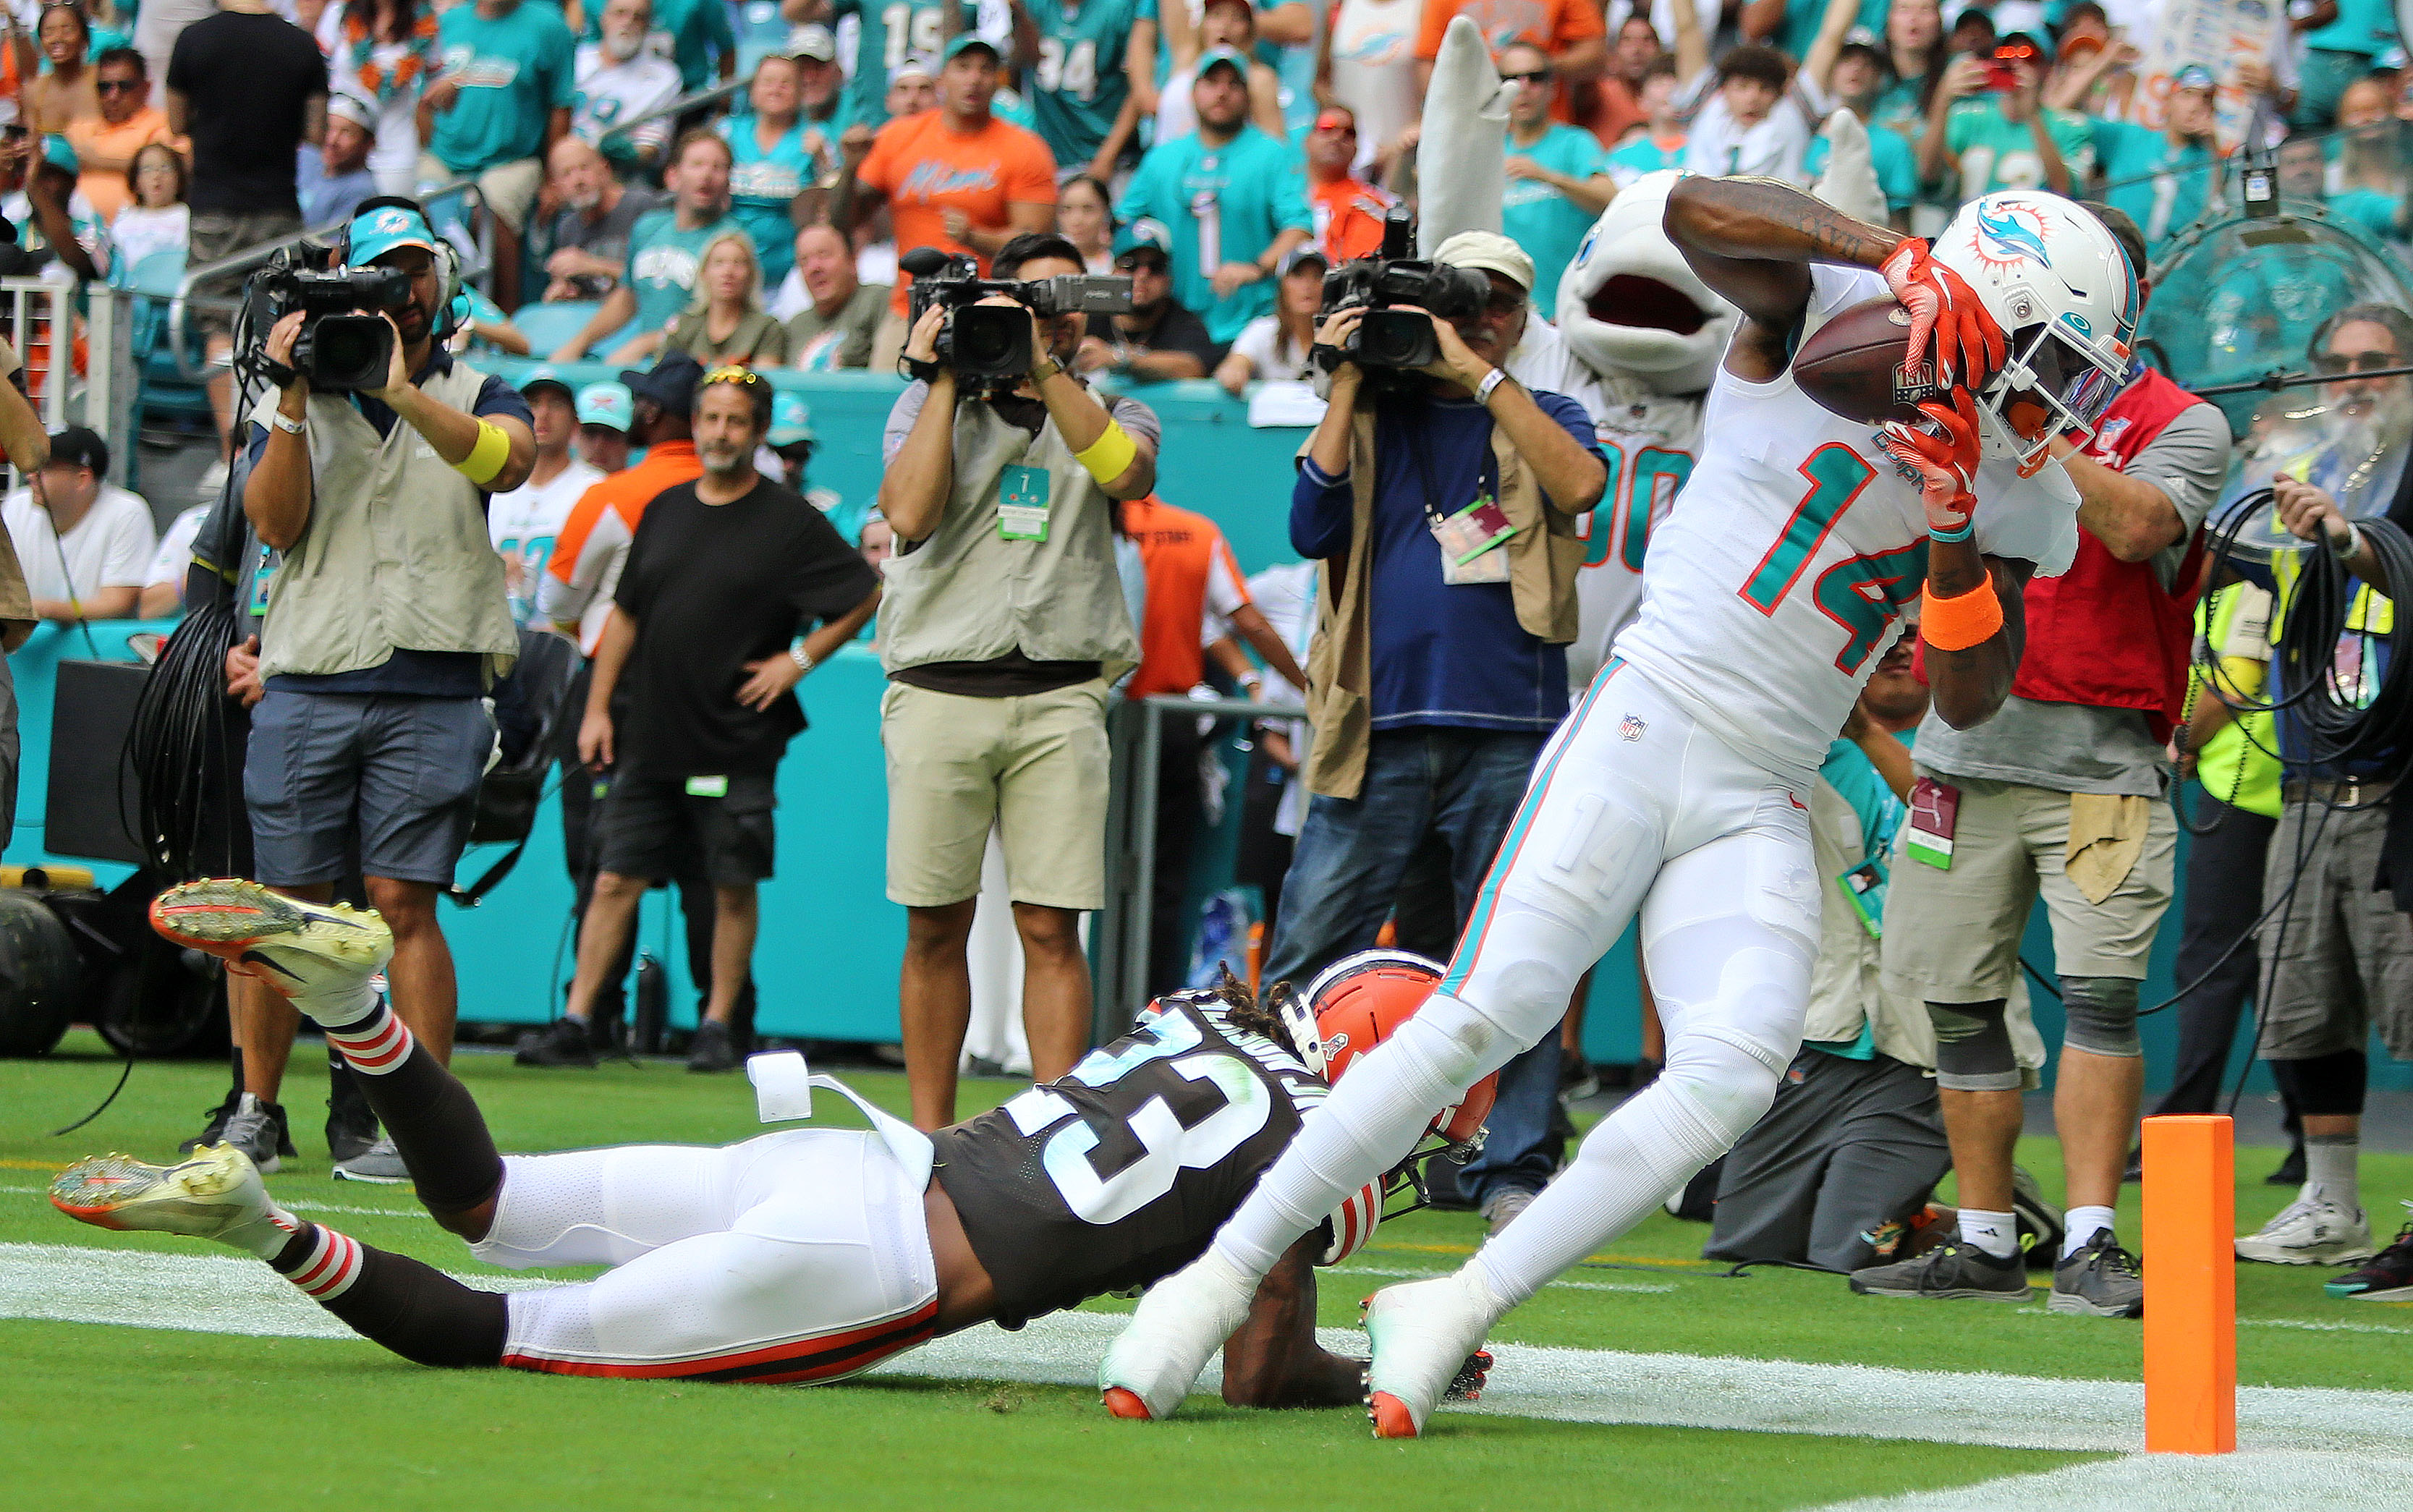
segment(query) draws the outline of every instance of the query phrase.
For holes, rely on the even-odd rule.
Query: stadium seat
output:
[[[530,339],[532,355],[542,358],[578,335],[600,306],[596,301],[549,303],[529,303],[511,315],[511,322]]]

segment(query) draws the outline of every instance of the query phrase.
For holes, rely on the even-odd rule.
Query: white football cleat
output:
[[[71,1218],[110,1230],[161,1232],[215,1240],[269,1259],[298,1231],[298,1223],[271,1200],[259,1172],[249,1158],[229,1144],[197,1149],[189,1159],[174,1166],[155,1166],[120,1153],[88,1157],[67,1167],[54,1179],[48,1193],[52,1204]]]
[[[1113,1416],[1163,1421],[1173,1416],[1207,1362],[1246,1318],[1256,1289],[1257,1280],[1238,1273],[1211,1248],[1190,1265],[1149,1287],[1128,1325],[1111,1344],[1099,1371],[1103,1401]]]
[[[1376,1438],[1418,1437],[1428,1416],[1466,1368],[1502,1310],[1492,1300],[1475,1267],[1471,1264],[1455,1272],[1430,1280],[1384,1287],[1367,1301],[1364,1321],[1371,1350],[1366,1400]]]
[[[231,971],[259,979],[321,1025],[338,1027],[359,1021],[374,1005],[373,979],[393,953],[392,931],[375,911],[357,911],[347,905],[325,906],[288,897],[254,882],[210,878],[171,887],[153,900],[149,912],[154,928],[169,941],[221,957]]]

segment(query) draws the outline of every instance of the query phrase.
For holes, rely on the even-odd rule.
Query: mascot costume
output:
[[[1607,659],[1610,644],[1639,610],[1647,540],[1690,475],[1701,440],[1702,401],[1733,331],[1738,312],[1696,276],[1662,229],[1665,202],[1679,171],[1651,172],[1619,192],[1584,240],[1561,280],[1557,311],[1529,313],[1525,334],[1504,365],[1520,383],[1575,397],[1591,414],[1609,469],[1607,491],[1584,526],[1589,549],[1578,580],[1581,629],[1567,653],[1570,688],[1585,688]],[[1506,96],[1480,30],[1469,17],[1453,19],[1435,61],[1420,133],[1418,253],[1424,257],[1458,230],[1501,229],[1507,120]],[[1811,192],[1849,215],[1885,225],[1886,204],[1873,169],[1865,127],[1847,111],[1836,111],[1824,126],[1830,151],[1826,172]]]

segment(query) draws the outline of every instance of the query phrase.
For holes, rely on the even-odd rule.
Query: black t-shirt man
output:
[[[1212,339],[1199,316],[1168,295],[1150,312],[1134,311],[1134,317],[1146,323],[1129,329],[1117,324],[1117,317],[1093,314],[1088,318],[1087,334],[1112,346],[1118,345],[1138,350],[1180,352],[1194,356],[1210,376],[1226,349]]]
[[[194,159],[187,199],[193,211],[239,214],[300,213],[295,185],[298,148],[303,140],[308,101],[330,92],[327,64],[310,35],[273,13],[222,10],[188,25],[176,39],[168,69],[167,88],[185,98]]]
[[[792,691],[760,714],[738,701],[748,663],[784,654],[795,636],[815,623],[839,619],[858,606],[878,584],[878,576],[820,511],[794,491],[763,478],[748,495],[724,505],[705,505],[692,482],[667,489],[647,507],[615,592],[615,603],[636,623],[637,634],[622,681],[622,769],[639,776],[668,778],[774,773],[789,741],[807,724]]]

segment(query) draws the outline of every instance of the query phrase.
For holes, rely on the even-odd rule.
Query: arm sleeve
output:
[[[892,463],[925,404],[929,393],[929,384],[915,378],[898,396],[895,402],[883,430],[882,440],[883,464]]]
[[[1160,348],[1186,352],[1197,358],[1209,374],[1221,360],[1223,349],[1213,339],[1197,315],[1182,308],[1167,320],[1159,333],[1160,339],[1154,344]]]
[[[1334,479],[1324,473],[1310,458],[1302,456],[1294,487],[1290,524],[1291,542],[1303,558],[1319,559],[1339,556],[1349,544],[1353,506],[1352,483],[1348,478]]]
[[[885,194],[892,192],[890,167],[896,151],[894,145],[900,128],[910,117],[891,121],[881,127],[876,135],[871,148],[856,173],[857,183]]]
[[[1437,58],[1438,51],[1450,21],[1459,7],[1451,0],[1429,0],[1423,10],[1414,50],[1416,58],[1429,63]]]
[[[1313,231],[1313,216],[1305,193],[1303,171],[1293,170],[1282,174],[1273,191],[1272,208],[1277,230],[1299,229]]]
[[[1009,168],[1006,196],[1009,202],[1055,204],[1058,199],[1053,153],[1039,137],[1024,133],[1025,140],[1017,141]]]
[[[544,65],[550,79],[544,93],[546,108],[575,108],[578,96],[575,62],[575,41],[566,26],[549,34],[545,47]],[[722,10],[720,6],[706,6],[707,9],[717,14]]]
[[[2125,469],[2126,475],[2153,482],[2169,500],[2189,533],[2204,521],[2226,483],[2231,449],[2227,423],[2215,407],[2200,402],[2176,415]]]
[[[481,419],[514,418],[533,428],[532,410],[524,396],[498,377],[489,375],[484,377],[480,392],[473,403],[471,413]]]
[[[1218,619],[1227,620],[1239,609],[1252,605],[1252,600],[1225,538],[1217,529],[1210,540],[1206,589],[1206,605]],[[1209,642],[1221,636],[1209,636]]]
[[[555,548],[539,586],[537,609],[556,623],[571,623],[586,613],[616,551],[628,541],[624,521],[610,507],[599,485],[584,494],[556,535]]]
[[[625,565],[614,588],[614,602],[624,614],[642,624],[648,595],[646,591],[647,577],[644,559],[648,539],[645,534],[648,522],[658,517],[649,507],[644,519],[640,521],[629,546]]]
[[[97,586],[104,587],[131,586],[139,588],[146,584],[153,556],[158,545],[146,511],[138,507],[125,509],[122,519],[113,526]]]
[[[816,508],[805,511],[797,566],[790,584],[788,597],[800,627],[835,620],[855,607],[881,582],[878,574]]]
[[[1118,396],[1109,407],[1109,414],[1133,439],[1145,441],[1153,452],[1162,449],[1162,421],[1149,407],[1134,399]]]

